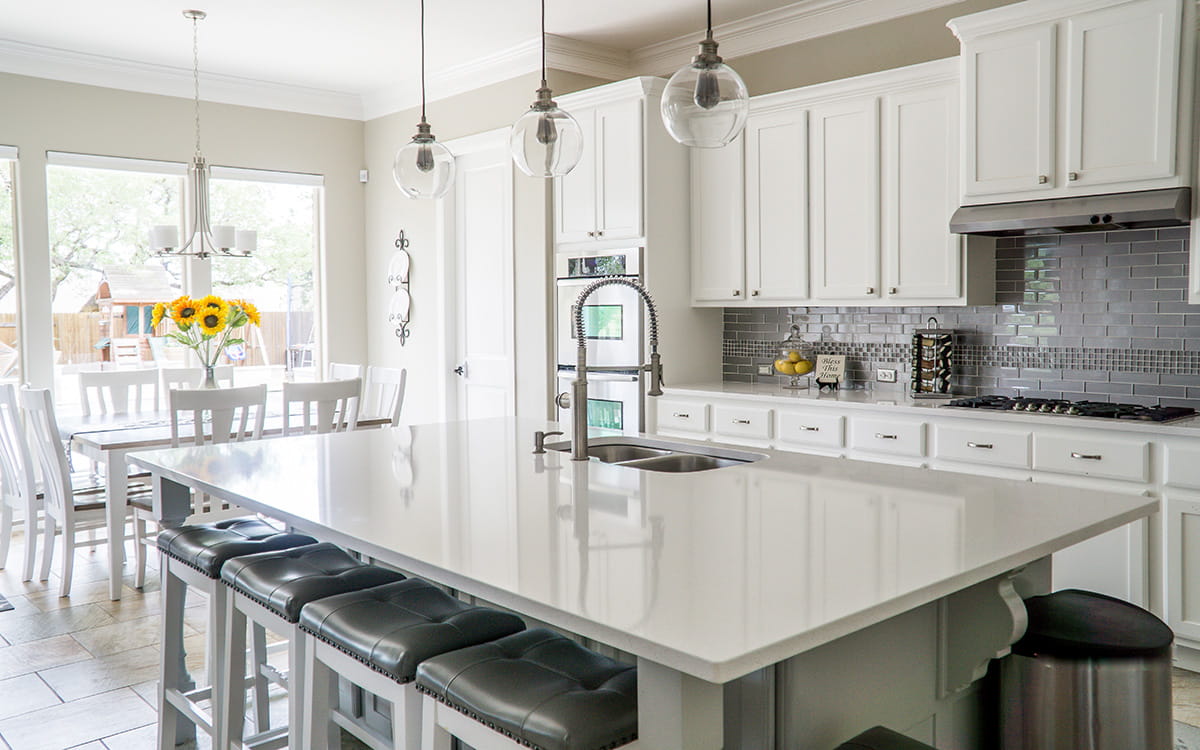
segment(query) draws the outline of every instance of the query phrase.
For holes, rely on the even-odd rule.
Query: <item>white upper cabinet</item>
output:
[[[962,61],[966,95],[963,147],[964,194],[970,196],[1013,192],[1046,190],[1054,188],[1053,152],[1055,81],[1055,29],[1051,26],[992,34],[974,43],[963,45]]]
[[[720,149],[691,149],[691,235],[692,297],[695,304],[743,301],[746,296],[745,231],[745,169],[743,136],[739,136],[735,141]]]
[[[604,103],[571,112],[580,124],[584,142],[581,160],[571,172],[557,180],[557,193],[555,241],[559,244],[593,241],[635,239],[643,236],[643,186],[644,100],[636,99]]]
[[[749,292],[751,300],[781,302],[808,298],[809,245],[808,214],[807,113],[801,109],[750,117],[745,132],[746,196],[746,263]]]
[[[1182,34],[1183,29],[1194,29],[1194,7],[1184,0],[1028,0],[950,21],[950,26],[962,43],[963,114],[962,133],[962,197],[965,204],[1025,200],[1188,185],[1192,94],[1191,88],[1195,33]]]
[[[813,297],[825,300],[859,300],[879,298],[879,209],[879,105],[875,96],[815,107],[810,112],[812,127],[812,234],[811,238],[812,258]]]
[[[1066,153],[1069,181],[1079,187],[1170,177],[1175,174],[1175,136],[1179,82],[1180,12],[1178,0],[1146,0],[1087,13],[1070,19],[1065,24],[1066,55],[1064,80],[1068,99]]]
[[[962,294],[963,238],[947,230],[949,219],[958,204],[958,182],[954,156],[957,152],[958,129],[957,86],[951,82],[888,95],[883,98],[882,209],[882,251],[885,298],[904,300],[957,298]]]

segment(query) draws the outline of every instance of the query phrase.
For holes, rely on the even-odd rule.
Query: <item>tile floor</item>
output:
[[[110,602],[107,591],[107,558],[102,548],[77,550],[73,585],[70,598],[58,598],[59,578],[54,572],[48,582],[21,582],[22,539],[18,535],[9,554],[8,568],[0,570],[0,592],[15,608],[0,614],[0,750],[151,750],[155,747],[156,697],[160,606],[157,573],[149,570],[144,592],[132,588],[132,575],[127,576],[121,602]],[[206,615],[204,599],[188,599],[185,639],[190,671],[202,672]],[[272,714],[287,714],[283,700],[273,701]],[[342,747],[347,750],[365,747],[347,736]],[[205,750],[210,744],[202,736],[199,750]]]
[[[20,582],[21,541],[19,535],[10,553],[8,569],[0,570],[0,592],[15,606],[13,611],[0,613],[0,750],[150,750],[155,747],[155,691],[158,663],[158,584],[156,572],[149,572],[144,592],[132,588],[132,576],[127,576],[122,601],[110,602],[107,593],[107,562],[103,549],[78,551],[71,597],[57,597],[58,577],[53,573],[49,582]],[[1175,720],[1200,728],[1200,674],[1176,669],[1173,676]],[[203,667],[204,600],[189,600],[185,627],[189,669],[198,673]],[[357,750],[365,747],[347,735],[342,749]],[[286,710],[276,700],[272,714]],[[199,750],[209,747],[202,737]]]

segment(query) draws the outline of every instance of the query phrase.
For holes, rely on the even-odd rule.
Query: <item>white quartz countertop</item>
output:
[[[776,384],[756,384],[733,382],[705,382],[664,387],[664,397],[713,397],[767,401],[773,404],[856,410],[891,410],[895,413],[919,417],[935,409],[938,417],[999,420],[1010,424],[1023,422],[1051,426],[1196,437],[1200,437],[1200,415],[1164,423],[1119,419],[1094,418],[1066,415],[1029,413],[945,406],[956,397],[913,399],[903,385],[878,384],[871,390],[818,391],[815,385],[809,390],[788,390]],[[648,404],[653,408],[653,398]]]
[[[134,453],[129,460],[169,479],[203,489],[414,573],[708,681],[723,683],[982,581],[1157,510],[1156,499],[771,451],[759,462],[691,474],[668,474],[569,459],[564,453],[531,454],[533,432],[547,422],[501,418]]]

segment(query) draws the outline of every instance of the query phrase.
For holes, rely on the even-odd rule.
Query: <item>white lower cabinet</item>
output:
[[[880,418],[860,417],[856,415],[850,419],[850,429],[849,446],[855,450],[870,453],[876,453],[916,458],[925,457],[925,422],[912,421],[893,418]]]
[[[709,407],[706,403],[687,400],[680,400],[660,398],[655,400],[656,407],[657,429],[661,431],[679,431],[691,433],[704,433],[709,431],[708,417]]]
[[[1012,430],[994,427],[990,425],[965,425],[934,425],[933,456],[938,459],[976,463],[1028,470],[1031,462],[1030,451],[1031,435],[1029,431]]]
[[[1140,482],[1149,481],[1149,441],[1143,440],[1097,438],[1084,434],[1036,435],[1034,439],[1034,459],[1033,466],[1035,470]]]
[[[1168,624],[1178,637],[1200,642],[1200,494],[1170,490],[1163,497],[1163,506],[1166,519],[1166,576],[1169,583],[1167,604]]]
[[[844,428],[845,418],[837,414],[808,411],[779,411],[777,436],[779,447],[787,449],[812,448],[822,452],[840,449],[844,446]]]
[[[753,440],[768,440],[771,436],[772,410],[750,406],[738,405],[734,406],[713,406],[713,432],[720,436],[726,437],[745,438]]]

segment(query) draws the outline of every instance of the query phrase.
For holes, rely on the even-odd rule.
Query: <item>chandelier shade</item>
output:
[[[702,148],[720,148],[732,142],[743,130],[749,111],[749,95],[743,79],[717,55],[718,45],[712,35],[711,0],[708,0],[708,25],[706,38],[700,43],[700,50],[691,63],[678,70],[669,80],[661,100],[661,113],[664,125],[673,138],[683,145]]]
[[[182,12],[193,24],[193,83],[195,126],[195,154],[188,168],[188,182],[191,207],[190,216],[191,223],[187,241],[181,245],[177,225],[156,225],[150,231],[150,247],[157,255],[167,257],[193,257],[204,259],[211,256],[228,257],[249,257],[257,248],[257,233],[250,230],[237,230],[231,226],[211,224],[209,205],[209,168],[201,150],[198,36],[198,22],[208,15],[202,10],[186,10]]]
[[[560,109],[554,101],[546,80],[545,43],[545,0],[541,2],[541,30],[542,76],[536,99],[529,109],[513,125],[510,136],[510,151],[515,164],[525,174],[532,177],[551,178],[566,175],[577,165],[582,154],[583,141],[582,130],[573,116]]]
[[[425,64],[425,3],[421,0],[420,7],[421,101],[421,118],[417,127],[418,131],[406,145],[397,152],[393,165],[393,178],[403,195],[413,199],[435,199],[444,196],[452,186],[455,168],[454,156],[446,146],[436,141],[426,117]]]

